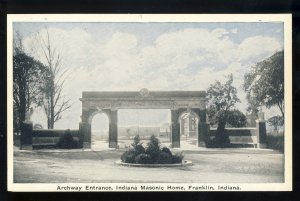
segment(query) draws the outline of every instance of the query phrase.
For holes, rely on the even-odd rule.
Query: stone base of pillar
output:
[[[21,145],[21,148],[19,149],[24,150],[32,150],[33,148],[33,146],[31,145]]]
[[[88,149],[92,148],[91,147],[91,143],[87,142],[83,142],[83,148]]]
[[[198,147],[206,147],[206,143],[203,141],[198,141]]]
[[[264,143],[258,143],[257,146],[257,148],[261,148],[262,149],[267,148],[267,145]]]
[[[180,148],[180,142],[172,142],[172,148]]]
[[[30,121],[24,121],[21,126],[21,130],[20,143],[21,144],[20,149],[23,150],[32,150],[32,137],[33,123]]]
[[[206,147],[206,143],[208,143],[210,126],[209,125],[208,123],[204,122],[200,122],[198,126],[198,147]]]
[[[118,144],[115,142],[109,142],[109,148],[116,148],[117,149],[118,148]]]

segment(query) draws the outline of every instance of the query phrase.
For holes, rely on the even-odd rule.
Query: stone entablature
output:
[[[155,91],[147,93],[147,96],[142,96],[140,92],[83,92],[81,100],[83,105],[83,109],[86,110],[93,108],[108,109],[165,109],[191,108],[198,108],[204,110],[205,108],[205,91],[171,91],[173,92],[165,91]]]
[[[205,105],[204,107],[199,100],[182,101],[162,100],[118,100],[102,101],[98,99],[91,100],[87,99],[86,100],[82,100],[83,102],[83,106],[84,110],[88,110],[93,108],[96,109],[169,109],[190,108],[196,108],[205,109]],[[101,101],[101,103],[98,102]]]

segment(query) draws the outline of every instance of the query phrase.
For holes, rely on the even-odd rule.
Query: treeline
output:
[[[247,112],[253,116],[257,117],[262,107],[270,108],[274,106],[278,107],[282,115],[273,116],[267,121],[275,130],[284,125],[284,51],[278,51],[270,57],[252,66],[249,72],[245,74],[243,87],[247,95],[248,105]],[[230,125],[232,127],[241,127],[246,125],[246,118],[244,114],[236,108],[236,103],[240,102],[240,100],[237,96],[237,89],[232,85],[233,81],[233,77],[232,74],[227,77],[225,84],[217,81],[207,89],[207,101],[208,99],[207,110],[208,118],[211,125],[217,125],[216,137],[211,141],[209,146],[214,147],[226,147],[230,146],[229,136],[227,134],[225,129],[226,125]]]
[[[29,48],[36,50],[29,53],[25,48],[23,44],[24,43],[23,38],[20,33],[16,32],[14,34],[13,49],[13,125],[15,132],[18,132],[22,123],[32,115],[34,108],[42,108],[47,118],[47,125],[48,129],[54,128],[54,124],[61,118],[64,111],[70,108],[70,99],[66,99],[63,95],[63,90],[67,71],[63,69],[61,63],[62,59],[62,55],[53,45],[53,40],[47,28],[45,33],[37,33],[36,42],[33,47]],[[38,55],[42,55],[42,58],[38,58]]]

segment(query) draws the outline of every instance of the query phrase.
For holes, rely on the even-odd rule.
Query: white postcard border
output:
[[[8,176],[7,181],[8,191],[25,192],[37,192],[41,191],[54,192],[60,191],[57,186],[81,187],[83,192],[92,190],[84,190],[87,185],[92,186],[111,186],[116,191],[124,191],[122,190],[116,190],[115,186],[127,186],[129,187],[145,185],[154,186],[163,186],[165,190],[153,190],[156,191],[168,191],[166,186],[182,186],[187,191],[196,191],[188,189],[190,185],[196,186],[205,185],[212,186],[215,191],[220,191],[217,186],[239,186],[240,190],[235,191],[292,191],[292,15],[290,14],[9,14],[7,17],[7,156],[8,160],[7,173]],[[55,183],[22,184],[13,182],[13,117],[13,99],[12,60],[13,22],[284,22],[284,63],[285,67],[284,71],[285,89],[285,147],[284,154],[285,158],[284,165],[285,183],[255,183],[251,184],[241,183],[202,183],[198,184],[170,183],[105,183],[73,183],[65,184]],[[144,191],[140,188],[132,191]],[[67,191],[78,191],[76,190],[64,190]],[[132,190],[123,190],[127,192]],[[229,189],[224,191],[230,191]],[[203,191],[208,191],[204,189]]]

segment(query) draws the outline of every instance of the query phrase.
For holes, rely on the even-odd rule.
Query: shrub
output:
[[[183,159],[183,157],[184,157],[182,153],[178,154],[176,154],[172,156],[172,163],[181,163]]]
[[[149,164],[153,163],[153,162],[150,155],[148,154],[142,153],[138,155],[135,157],[135,162],[141,164]]]
[[[78,143],[79,142],[76,142],[73,138],[71,134],[71,131],[68,129],[59,140],[57,144],[57,146],[58,148],[67,149],[77,148],[79,146]]]
[[[229,136],[226,130],[222,131],[222,133],[217,134],[213,139],[206,142],[206,147],[211,148],[227,148],[232,147],[231,143],[230,142]]]
[[[163,147],[161,151],[170,155],[172,155],[172,153],[169,148],[165,147]]]
[[[159,144],[159,141],[153,134],[150,138],[150,142],[149,142],[147,147],[146,149],[146,153],[150,155],[153,161],[156,161],[158,157],[161,152]]]
[[[133,143],[131,144],[134,149],[135,149],[137,145],[142,144],[140,143],[140,139],[139,135],[136,135],[133,140]]]
[[[267,148],[278,150],[281,152],[284,152],[284,136],[277,136],[267,135]]]
[[[135,163],[136,151],[134,149],[130,149],[130,150],[124,152],[121,157],[121,160],[126,163]]]
[[[124,152],[121,157],[121,160],[126,163],[130,163],[149,164],[156,164],[154,163],[164,164],[181,163],[183,158],[183,154],[179,154],[173,155],[169,148],[166,147],[160,148],[160,144],[158,139],[153,135],[152,135],[147,145],[147,148],[145,149],[140,142],[139,136],[135,136],[134,141],[132,144],[132,148]]]
[[[143,144],[139,144],[135,146],[135,151],[137,156],[138,155],[144,153],[145,153],[145,148],[141,145]]]
[[[162,164],[171,164],[173,160],[172,157],[172,155],[168,153],[164,152],[161,152],[158,157],[157,162],[157,163]]]

